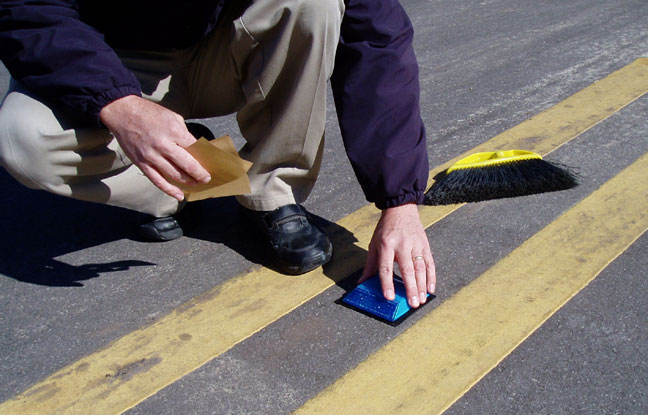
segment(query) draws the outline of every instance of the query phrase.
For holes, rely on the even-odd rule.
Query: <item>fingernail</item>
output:
[[[435,291],[435,283],[430,283],[429,286],[429,291],[430,293],[434,293]]]
[[[420,305],[419,302],[419,300],[417,296],[412,296],[410,299],[411,306],[416,308],[417,307]]]
[[[385,291],[385,295],[386,299],[391,300],[393,300],[395,298],[394,291],[389,289]]]
[[[425,304],[427,299],[427,296],[425,292],[421,292],[420,294],[419,292],[420,302],[421,304]]]
[[[184,194],[180,192],[174,194],[176,195],[174,196],[178,201],[182,202],[184,199]]]
[[[207,176],[200,181],[205,184],[210,182],[211,181],[211,177],[209,176]]]

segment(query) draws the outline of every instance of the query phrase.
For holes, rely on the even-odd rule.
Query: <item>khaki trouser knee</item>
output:
[[[9,92],[0,108],[0,163],[15,178],[27,187],[44,190],[60,195],[88,201],[128,208],[158,216],[166,216],[174,213],[178,207],[178,202],[155,187],[125,155],[112,135],[106,130],[95,128],[78,129],[64,128],[61,124],[61,116],[57,117],[46,105],[31,96],[13,81]]]
[[[344,9],[343,0],[256,0],[234,22],[234,37],[230,47],[246,103],[238,110],[237,119],[241,132],[247,143],[241,150],[241,156],[253,162],[249,175],[252,189],[251,195],[237,197],[239,202],[249,208],[257,210],[271,210],[289,203],[300,203],[306,200],[317,178],[322,161],[324,132],[326,119],[326,84],[332,73]]]

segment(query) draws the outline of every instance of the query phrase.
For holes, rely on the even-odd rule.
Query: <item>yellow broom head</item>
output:
[[[536,159],[542,159],[541,155],[525,150],[503,150],[505,151],[485,152],[475,153],[460,160],[451,166],[447,171],[448,173],[455,170],[490,166],[518,161]]]
[[[513,197],[545,192],[569,189],[577,185],[576,174],[570,168],[543,160],[540,155],[526,150],[506,150],[500,151],[476,153],[462,159],[437,176],[434,185],[425,193],[424,204],[429,205],[440,205],[481,201],[500,198]]]

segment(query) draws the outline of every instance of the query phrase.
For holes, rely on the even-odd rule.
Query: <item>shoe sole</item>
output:
[[[138,237],[148,242],[165,242],[173,240],[183,236],[183,232],[182,228],[179,228],[164,232],[155,231],[155,233],[149,229],[138,229]]]
[[[283,273],[291,275],[300,275],[306,273],[326,264],[331,260],[332,256],[332,244],[329,244],[327,251],[311,258],[307,261],[303,261],[301,265],[297,266],[284,264],[278,264],[279,269]]]

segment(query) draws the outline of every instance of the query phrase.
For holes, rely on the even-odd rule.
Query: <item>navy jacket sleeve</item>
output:
[[[382,209],[413,202],[421,204],[429,172],[424,126],[420,116],[418,66],[412,45],[413,29],[410,21],[398,0],[369,1],[365,0],[348,0],[341,31],[341,37],[337,52],[334,72],[331,80],[338,118],[347,154],[368,201],[375,203],[377,207]]]
[[[141,95],[141,90],[139,83],[133,74],[125,68],[113,50],[104,41],[103,35],[79,19],[78,5],[76,1],[53,0],[25,1],[1,0],[0,5],[0,57],[14,79],[44,99],[66,106],[82,114],[93,122],[97,122],[100,109],[113,100],[132,94]]]

